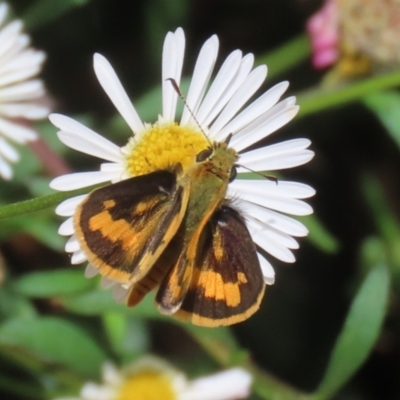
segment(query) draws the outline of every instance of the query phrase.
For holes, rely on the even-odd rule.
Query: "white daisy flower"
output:
[[[314,153],[307,149],[311,142],[307,139],[294,139],[252,150],[246,150],[252,145],[271,134],[291,120],[299,112],[295,97],[279,101],[288,86],[287,82],[279,83],[252,102],[248,102],[265,80],[268,69],[264,64],[253,69],[254,58],[252,54],[243,55],[240,50],[233,51],[227,58],[212,81],[211,77],[218,53],[219,41],[215,35],[205,42],[197,59],[187,97],[187,105],[179,123],[175,123],[178,96],[168,78],[180,83],[184,56],[185,40],[183,29],[179,28],[173,33],[169,31],[164,42],[162,66],[162,114],[154,124],[145,123],[141,120],[124,89],[110,63],[100,54],[94,55],[94,69],[100,83],[133,132],[128,144],[121,148],[73,119],[57,114],[50,115],[51,122],[60,129],[58,136],[63,143],[76,150],[105,160],[98,171],[68,174],[55,179],[50,183],[53,189],[64,191],[78,189],[105,182],[116,182],[131,177],[142,175],[180,163],[184,169],[192,165],[197,154],[209,146],[209,142],[222,141],[232,134],[229,144],[239,155],[238,163],[254,171],[272,171],[295,167],[306,163],[312,159]],[[233,200],[246,219],[248,228],[256,245],[264,251],[258,255],[265,283],[273,285],[275,275],[273,267],[265,257],[265,252],[286,263],[292,263],[296,260],[291,250],[300,247],[294,237],[307,236],[306,226],[284,214],[303,215],[312,214],[312,208],[302,200],[314,195],[314,189],[304,184],[279,180],[278,184],[262,177],[256,180],[241,179],[241,173],[247,173],[246,169],[239,167],[237,178],[229,184],[226,198]],[[69,217],[60,227],[59,234],[71,237],[66,244],[66,251],[72,253],[71,262],[77,264],[88,260],[85,252],[81,249],[75,233],[72,218],[77,207],[87,196],[81,195],[62,202],[56,209],[57,215]],[[117,284],[116,296],[123,300],[128,290]],[[86,277],[94,276],[99,271],[89,264],[86,270]],[[103,286],[110,286],[115,282],[103,277]]]
[[[146,357],[119,370],[113,364],[107,363],[103,366],[103,384],[86,383],[82,389],[79,397],[59,398],[54,400],[157,400],[161,399],[166,400],[233,400],[246,398],[250,393],[252,378],[248,372],[240,368],[235,368],[208,376],[188,381],[185,375],[164,361],[155,357]]]
[[[23,23],[19,20],[15,20],[7,24],[5,23],[9,8],[6,3],[0,3],[0,10],[0,176],[7,180],[12,178],[13,172],[10,164],[17,162],[20,156],[10,141],[19,144],[24,144],[37,138],[36,132],[24,124],[25,120],[34,120],[46,118],[49,112],[48,108],[38,104],[38,99],[42,98],[45,92],[42,81],[34,78],[41,70],[42,63],[45,59],[45,52],[37,51],[29,47],[30,39],[28,35],[23,32]]]

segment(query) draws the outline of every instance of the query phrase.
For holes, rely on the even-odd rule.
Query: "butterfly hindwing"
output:
[[[191,281],[190,286],[180,308],[175,315],[196,325],[212,327],[216,326],[229,325],[245,320],[257,310],[264,293],[265,286],[255,247],[244,221],[237,211],[227,206],[223,206],[216,211],[204,229],[202,237],[198,244],[198,251]]]
[[[136,282],[143,278],[153,265],[178,230],[186,209],[189,194],[177,182],[176,174],[168,171],[157,171],[146,175],[132,178],[95,190],[79,205],[74,217],[74,223],[75,231],[81,247],[85,252],[89,262],[98,269],[101,274],[121,283]]]

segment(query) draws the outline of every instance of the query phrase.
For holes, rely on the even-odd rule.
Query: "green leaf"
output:
[[[393,91],[383,91],[375,93],[366,96],[363,100],[363,102],[378,118],[398,145],[400,146],[400,93]]]
[[[57,223],[51,212],[45,212],[41,211],[33,215],[19,215],[13,218],[7,219],[2,221],[1,225],[0,238],[5,240],[14,235],[23,232],[28,233],[45,245],[59,251],[63,249],[65,245],[65,238],[57,234],[59,223]]]
[[[16,319],[10,320],[0,326],[0,346],[5,347],[21,347],[31,352],[45,362],[56,365],[59,364],[69,367],[76,372],[89,377],[97,377],[101,365],[106,359],[106,355],[102,350],[84,330],[72,323],[62,319],[53,317],[44,317],[30,320],[24,319]]]
[[[391,208],[391,205],[385,195],[383,188],[377,179],[373,176],[369,175],[365,175],[362,180],[362,187],[365,198],[371,211],[371,215],[379,232],[381,239],[384,240],[387,250],[387,256],[390,263],[398,278],[400,269],[400,227],[397,221],[397,217]]]
[[[327,229],[315,215],[310,215],[303,217],[297,217],[309,230],[308,238],[315,246],[324,251],[328,253],[334,253],[338,251],[340,246],[338,241]]]
[[[16,280],[13,286],[16,291],[28,297],[40,297],[44,298],[69,294],[80,292],[91,288],[97,283],[93,280],[85,278],[83,271],[71,269],[61,269],[59,270],[35,272],[27,274]]]
[[[123,362],[129,363],[133,359],[139,355],[149,350],[150,344],[150,338],[146,322],[141,318],[134,317],[121,313],[108,313],[103,316],[103,323],[110,343],[116,354],[122,358]]]
[[[0,316],[11,317],[32,318],[37,315],[35,308],[28,299],[20,294],[13,291],[9,286],[3,285],[0,289]]]
[[[45,245],[54,249],[55,250],[60,251],[64,248],[66,239],[57,233],[59,226],[59,222],[56,221],[52,213],[46,212],[41,212],[34,215],[25,215],[20,217],[19,220],[20,230],[26,232],[30,234],[39,241]]]
[[[322,399],[329,398],[347,382],[367,358],[379,334],[384,318],[387,305],[389,286],[389,277],[388,270],[385,265],[381,263],[371,270],[363,282],[359,291],[354,299],[342,330],[338,338],[332,353],[330,359],[325,375],[319,387],[316,392],[316,397]]]
[[[154,294],[150,294],[145,297],[140,304],[132,308],[127,307],[126,305],[118,302],[113,298],[112,290],[99,289],[95,289],[76,296],[69,296],[61,297],[60,301],[66,309],[72,312],[83,315],[90,315],[94,316],[103,315],[107,313],[119,313],[130,314],[142,317],[160,317],[161,315],[157,310],[154,304]]]

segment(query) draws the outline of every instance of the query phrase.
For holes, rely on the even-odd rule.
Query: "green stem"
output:
[[[257,58],[257,64],[266,64],[268,67],[268,77],[271,78],[283,73],[297,65],[305,59],[309,57],[311,51],[307,35],[303,34],[286,43],[277,49],[261,57]]]
[[[0,208],[0,219],[18,216],[36,212],[58,205],[62,201],[72,197],[90,192],[101,185],[96,185],[98,186],[94,186],[67,192],[61,192],[36,198],[11,204],[4,206]]]
[[[328,89],[318,88],[302,93],[297,96],[300,107],[299,116],[304,116],[329,108],[337,106],[360,99],[369,94],[385,89],[400,85],[400,71],[397,71],[373,77],[369,79],[352,83],[345,86],[333,89]]]

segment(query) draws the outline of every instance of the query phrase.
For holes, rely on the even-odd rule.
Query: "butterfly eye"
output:
[[[201,152],[197,154],[196,159],[197,162],[201,162],[204,161],[210,157],[213,151],[214,150],[210,147],[206,149],[201,151]]]
[[[237,175],[237,171],[236,166],[233,166],[231,169],[229,178],[229,182],[231,182],[235,179]]]

